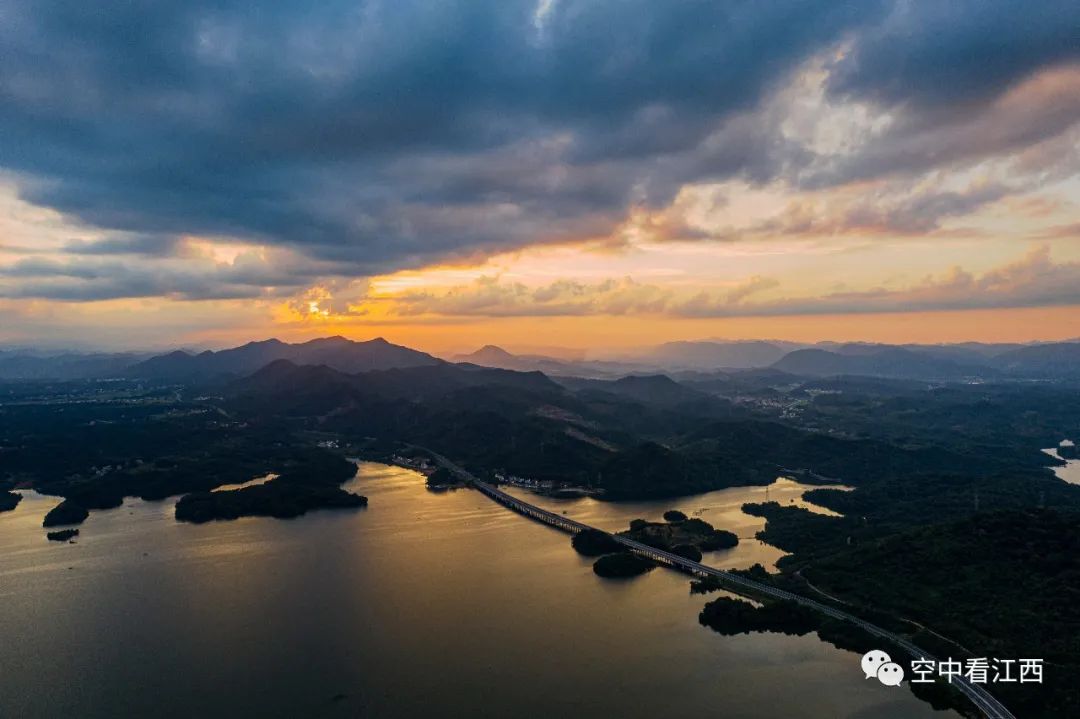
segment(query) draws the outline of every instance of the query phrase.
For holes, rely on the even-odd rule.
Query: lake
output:
[[[292,521],[256,518],[189,526],[172,519],[174,500],[152,503],[128,499],[122,508],[92,513],[75,545],[47,542],[40,522],[57,500],[28,492],[18,509],[0,516],[0,717],[398,717],[705,716],[751,719],[773,717],[908,719],[957,716],[933,711],[906,691],[862,678],[858,657],[816,639],[768,634],[723,637],[697,624],[697,614],[708,597],[690,595],[687,577],[660,568],[634,580],[601,580],[571,548],[568,536],[509,512],[471,489],[432,494],[412,470],[365,462],[346,487],[370,497],[364,510],[314,513]],[[607,529],[619,529],[636,516],[656,520],[665,509],[677,508],[746,537],[761,521],[737,511],[742,502],[764,500],[765,487],[724,490],[673,502],[611,503],[530,498]],[[733,550],[708,554],[705,560],[724,567],[774,563],[781,552],[750,538]],[[802,485],[784,481],[767,489],[772,500],[801,501]]]

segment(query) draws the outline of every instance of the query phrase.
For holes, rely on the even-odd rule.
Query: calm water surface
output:
[[[718,528],[734,532],[740,537],[740,543],[736,548],[704,554],[703,562],[717,567],[745,569],[758,562],[773,571],[776,563],[786,553],[755,538],[755,534],[765,526],[765,519],[742,513],[741,506],[749,502],[777,502],[786,506],[797,506],[822,514],[837,516],[835,512],[803,500],[803,493],[818,486],[800,484],[790,479],[780,478],[768,487],[739,487],[715,491],[691,497],[657,501],[611,503],[592,499],[560,500],[535,494],[526,490],[510,487],[506,491],[534,504],[598,528],[613,532],[626,530],[633,519],[638,518],[661,522],[663,512],[674,508],[689,516],[698,517]],[[851,488],[832,484],[829,488],[847,490]]]
[[[349,487],[370,497],[367,510],[316,513],[291,521],[254,518],[196,526],[174,522],[172,500],[156,503],[128,500],[122,508],[91,514],[76,545],[46,542],[40,519],[58,501],[29,492],[16,511],[0,514],[0,717],[390,717],[620,717],[699,716],[731,719],[777,717],[908,719],[956,716],[932,711],[906,691],[863,680],[856,657],[809,636],[747,635],[726,639],[698,625],[696,616],[707,598],[689,595],[687,578],[661,569],[631,581],[602,581],[570,548],[567,536],[508,512],[474,491],[429,494],[420,476],[408,470],[365,462]],[[739,503],[764,499],[763,487],[716,492],[673,503],[604,504],[588,500],[548,503],[605,528],[620,529],[633,517],[655,518],[672,506],[748,537],[761,525],[736,510]],[[774,562],[780,553],[749,539],[736,549],[708,557],[722,567]],[[801,488],[774,484],[769,497],[787,503]]]

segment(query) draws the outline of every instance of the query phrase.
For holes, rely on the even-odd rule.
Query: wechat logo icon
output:
[[[903,668],[898,664],[892,661],[890,656],[886,652],[879,650],[873,650],[863,655],[861,662],[861,667],[866,679],[875,677],[885,686],[899,686],[903,680],[905,675]]]

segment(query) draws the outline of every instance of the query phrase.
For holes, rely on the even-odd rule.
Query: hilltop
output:
[[[126,376],[181,381],[191,381],[246,376],[275,361],[284,360],[303,365],[324,365],[343,372],[358,372],[396,368],[439,365],[442,361],[426,353],[389,342],[382,338],[356,342],[338,335],[297,344],[289,344],[276,339],[248,343],[239,347],[217,351],[207,351],[197,354],[180,351],[154,357],[134,365],[125,372]]]

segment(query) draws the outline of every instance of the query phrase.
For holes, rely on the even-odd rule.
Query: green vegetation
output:
[[[702,594],[720,590],[725,588],[722,580],[717,577],[710,575],[692,580],[690,584],[692,594]],[[749,570],[730,570],[732,574],[735,574],[764,583],[774,583],[778,577],[769,573],[761,564],[754,564]]]
[[[5,511],[14,510],[22,499],[22,495],[15,492],[2,491],[0,494],[0,512]]]
[[[440,467],[426,478],[426,486],[433,491],[439,491],[462,486],[461,480],[453,473],[443,467]]]
[[[342,447],[389,453],[408,443],[432,448],[482,476],[499,471],[603,492],[604,500],[668,498],[734,486],[767,484],[785,473],[819,485],[836,478],[854,490],[814,489],[805,498],[844,515],[836,518],[774,503],[747,505],[746,510],[767,520],[760,537],[791,554],[780,562],[782,575],[762,578],[799,593],[832,593],[878,624],[896,626],[920,645],[943,654],[955,648],[928,630],[951,637],[975,653],[1050,654],[1060,671],[1047,668],[1048,709],[1033,708],[1011,694],[1005,702],[1021,716],[1080,716],[1080,701],[1052,682],[1080,665],[1080,647],[1071,641],[1077,583],[1071,563],[1080,488],[1056,479],[1049,467],[1060,463],[1040,450],[1080,436],[1080,386],[1063,381],[969,384],[848,377],[809,379],[774,371],[695,373],[612,382],[550,379],[541,374],[457,367],[449,364],[346,375],[328,368],[277,363],[219,390],[222,397],[194,400],[174,387],[85,384],[0,386],[0,491],[27,485],[87,509],[118,505],[126,495],[150,498],[196,493],[180,502],[178,517],[204,518],[252,513],[292,516],[303,508],[343,502],[335,454],[312,446],[316,436],[340,438]],[[704,551],[737,544],[736,536],[670,512],[663,523],[636,520],[625,535],[659,548]],[[271,472],[283,475],[261,488],[209,495],[209,490]],[[919,573],[889,555],[909,546],[935,570]],[[858,644],[842,628],[823,625],[816,631],[845,646]],[[625,556],[597,561],[602,567],[641,563]],[[448,477],[436,472],[428,484],[443,487]],[[1076,458],[1078,449],[1065,446],[1060,454]],[[926,631],[897,617],[925,623]],[[585,548],[591,557],[606,547]]]
[[[653,569],[656,565],[650,560],[634,554],[623,552],[625,553],[608,554],[600,557],[593,565],[593,571],[599,576],[607,578],[625,578],[637,576]]]
[[[690,546],[700,552],[735,547],[738,543],[738,536],[725,530],[717,530],[708,523],[698,518],[693,518],[675,522],[656,523],[637,518],[631,522],[629,530],[621,533],[629,538],[655,548],[671,552],[676,546]]]
[[[354,475],[355,467],[333,452],[299,441],[297,429],[272,417],[235,418],[218,408],[178,399],[176,393],[147,390],[135,395],[128,389],[102,389],[94,384],[61,385],[64,394],[57,397],[55,388],[31,386],[9,388],[16,401],[0,406],[0,446],[4,447],[4,462],[0,464],[0,486],[26,482],[42,493],[66,499],[45,517],[45,526],[80,523],[92,510],[119,506],[128,495],[153,500],[190,493],[204,493],[223,484],[237,484],[268,473],[279,473],[280,486],[243,496],[243,509],[231,505],[224,513],[260,511],[265,514],[291,516],[302,509],[350,502],[329,491],[310,491],[294,485],[336,485]],[[189,499],[182,513],[219,504],[223,499]],[[0,492],[0,509],[14,501],[19,495]],[[207,508],[186,516],[202,516],[215,513]]]
[[[46,535],[48,540],[52,541],[65,542],[70,540],[79,535],[80,530],[76,528],[54,531],[46,533]]]
[[[682,522],[688,519],[687,515],[680,511],[676,510],[669,510],[664,512],[663,517],[666,522]]]
[[[334,433],[351,442],[363,438],[374,443],[406,442],[433,448],[481,474],[497,470],[556,483],[604,490],[604,500],[674,497],[727,487],[769,483],[786,469],[805,470],[804,482],[833,477],[858,488],[881,482],[954,475],[971,479],[997,475],[1051,478],[1047,467],[1055,461],[1041,451],[1080,426],[1080,392],[1075,387],[1007,384],[947,385],[859,378],[803,379],[779,373],[743,373],[699,376],[680,384],[662,377],[649,379],[662,392],[626,393],[619,383],[571,380],[556,384],[538,373],[464,369],[449,365],[344,375],[322,367],[273,366],[229,388],[223,406],[242,417],[276,417],[298,426]]]
[[[904,649],[878,637],[872,636],[852,623],[828,617],[794,602],[764,598],[758,606],[745,601],[720,596],[705,605],[699,615],[699,622],[723,635],[730,636],[753,632],[769,632],[800,636],[815,632],[820,639],[841,649],[861,654],[874,649],[886,650],[893,658],[908,657]],[[967,698],[944,680],[936,679],[932,684],[906,684],[914,694],[937,710],[952,709],[972,718],[981,717]],[[711,578],[695,583],[696,591],[711,591],[721,588]]]
[[[595,556],[628,551],[625,547],[617,542],[611,535],[600,530],[586,529],[572,536],[571,544],[576,551],[584,556]]]
[[[817,629],[820,621],[818,613],[793,602],[783,601],[770,602],[759,607],[745,601],[724,597],[719,597],[705,605],[699,616],[700,623],[722,634],[729,635],[753,632],[777,632],[801,636]]]
[[[1030,510],[982,514],[957,522],[912,530],[868,543],[815,562],[803,570],[803,575],[823,590],[860,606],[867,606],[918,622],[968,648],[975,655],[1007,658],[1038,657],[1046,659],[1046,684],[1034,692],[1024,687],[995,687],[1005,704],[1019,716],[1050,717],[1071,715],[1080,702],[1080,688],[1068,678],[1080,676],[1080,519],[1080,513]],[[948,652],[955,656],[961,653],[954,647]]]
[[[680,544],[672,547],[670,551],[676,555],[699,563],[702,559],[702,552],[695,546],[691,544]]]
[[[974,514],[977,506],[979,512],[1030,509],[1044,507],[1066,511],[1080,511],[1080,487],[1063,482],[1047,473],[1019,470],[976,476],[965,474],[934,475],[928,474],[868,482],[853,492],[819,489],[808,492],[805,499],[850,517],[865,518],[864,523],[880,533],[897,531],[915,526],[956,521]]]
[[[177,503],[175,512],[177,520],[198,523],[214,520],[227,520],[247,516],[266,516],[285,519],[300,516],[311,510],[320,509],[365,507],[368,499],[337,487],[294,484],[274,480],[265,484],[230,491],[193,493],[186,495]]]
[[[87,518],[89,514],[88,510],[75,502],[71,500],[64,500],[46,514],[43,520],[43,527],[49,527],[76,524],[80,524]]]
[[[756,534],[759,538],[787,552],[798,553],[798,561],[793,557],[782,558],[779,563],[781,567],[803,560],[808,561],[819,555],[839,551],[846,545],[848,537],[863,531],[864,525],[859,519],[848,517],[840,518],[814,513],[799,507],[783,506],[776,502],[744,504],[742,508],[745,513],[766,519],[766,528]]]
[[[879,523],[858,518],[833,518],[771,503],[744,507],[768,521],[760,536],[794,554],[780,563],[787,570],[799,570],[765,579],[788,590],[814,596],[820,591],[845,601],[844,609],[910,638],[914,644],[943,657],[1041,657],[1047,662],[1045,683],[1036,690],[1000,684],[993,691],[1017,716],[1052,717],[1071,715],[1080,702],[1080,692],[1069,678],[1080,673],[1080,512],[1029,509],[979,513],[956,521],[897,529],[898,517]],[[700,584],[699,589],[718,587]]]
[[[228,491],[191,493],[181,498],[176,505],[175,513],[177,520],[198,523],[220,519],[234,519],[244,516],[267,516],[279,518],[293,518],[314,509],[363,507],[367,505],[367,498],[346,491],[336,486],[355,475],[355,465],[333,454],[312,454],[307,463],[292,467],[289,471],[266,483]]]

